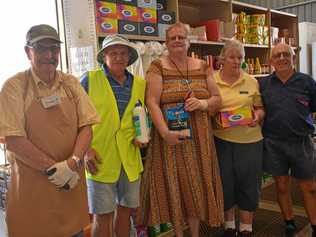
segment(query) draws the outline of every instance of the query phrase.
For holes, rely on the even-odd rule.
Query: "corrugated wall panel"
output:
[[[297,9],[298,11],[297,16],[298,14],[298,21],[300,22],[307,21],[305,20],[306,16],[305,5],[301,5],[303,6],[299,6]]]
[[[305,21],[311,21],[312,17],[312,7],[307,5],[305,5]]]
[[[311,13],[312,11],[311,22],[312,22],[316,23],[316,3],[313,3],[311,9],[312,9]]]
[[[312,22],[316,23],[316,2],[310,3],[307,2],[306,4],[299,6],[286,8],[281,10],[283,11],[297,15],[298,15],[298,18],[299,22],[304,22],[304,21],[308,22]],[[277,8],[289,6],[293,4],[304,2],[307,0],[272,0],[274,1],[268,0],[240,0],[241,2],[245,2],[251,4],[257,5],[273,9],[277,9]]]

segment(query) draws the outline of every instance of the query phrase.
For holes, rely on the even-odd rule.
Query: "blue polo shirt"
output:
[[[116,81],[110,73],[108,68],[104,65],[102,65],[102,68],[105,74],[109,81],[111,87],[115,96],[119,113],[120,119],[121,119],[128,104],[131,96],[132,87],[133,83],[133,75],[125,69],[125,74],[127,78],[123,85],[121,86],[119,82]],[[89,82],[88,73],[84,73],[80,78],[81,84],[87,93],[88,93],[89,89]]]
[[[295,72],[285,84],[274,73],[267,77],[259,80],[260,90],[265,110],[265,118],[263,126],[263,135],[266,137],[281,139],[294,138],[305,136],[312,134],[314,130],[311,113],[316,111],[316,83],[313,78],[306,74]]]

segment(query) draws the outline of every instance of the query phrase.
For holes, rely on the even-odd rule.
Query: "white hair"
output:
[[[232,49],[234,49],[238,50],[241,54],[244,60],[245,54],[245,50],[243,44],[239,41],[234,39],[232,40],[227,40],[220,53],[220,59],[223,60],[226,56],[228,51]]]

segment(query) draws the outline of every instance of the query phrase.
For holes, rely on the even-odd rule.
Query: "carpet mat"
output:
[[[276,211],[267,210],[260,208],[255,213],[253,226],[254,232],[254,237],[280,237],[284,236],[284,221],[280,212]],[[275,190],[275,185],[276,184],[272,183],[264,188],[263,189],[261,195],[261,201],[269,201],[277,205],[277,200]],[[303,207],[303,201],[302,196],[296,182],[292,179],[291,186],[291,192],[293,201],[293,205]],[[216,237],[221,237],[223,233],[223,228],[209,228],[207,225],[203,224],[201,226],[201,236]],[[299,231],[301,231],[309,222],[307,218],[299,216],[295,216],[295,221]]]
[[[255,214],[253,226],[254,234],[255,237],[280,237],[284,236],[284,227],[285,227],[283,219],[280,213],[278,212],[267,210],[262,209],[258,209]],[[200,236],[207,237],[205,236],[212,237],[221,237],[223,233],[223,228],[209,228],[207,225],[203,224],[201,226],[201,231]],[[308,219],[304,217],[299,216],[295,216],[295,221],[299,231],[303,229],[308,223]]]
[[[303,207],[303,198],[298,186],[294,179],[293,181],[292,179],[291,186],[291,192],[293,204],[295,206],[299,206]],[[266,200],[270,201],[277,202],[276,191],[275,183],[273,183],[263,189],[261,195],[261,200]]]

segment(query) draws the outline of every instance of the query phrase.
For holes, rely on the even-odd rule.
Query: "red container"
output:
[[[206,26],[206,30],[207,40],[210,41],[219,41],[220,39],[220,21],[219,19],[215,19],[213,20],[209,20],[205,21],[198,25],[204,25]]]

